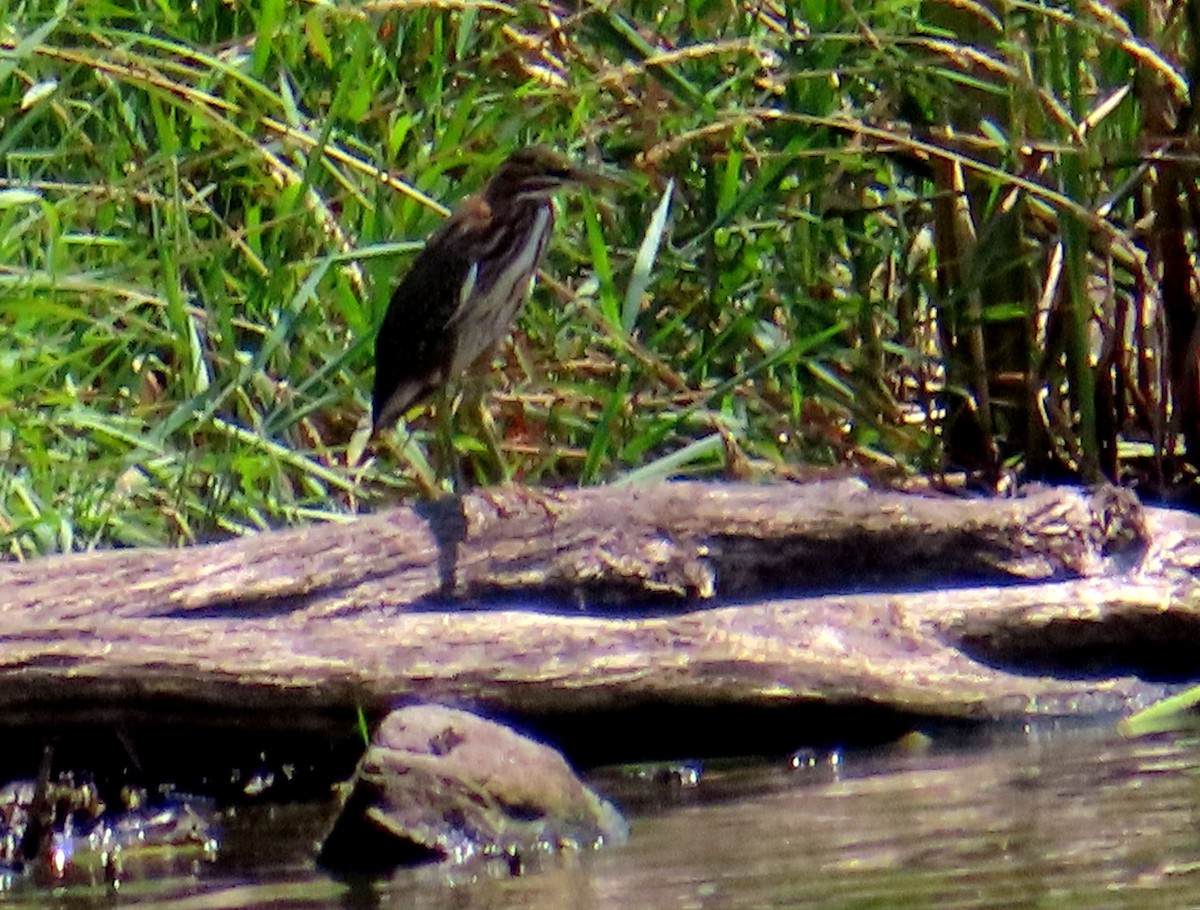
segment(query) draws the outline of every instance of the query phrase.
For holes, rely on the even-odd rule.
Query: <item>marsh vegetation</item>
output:
[[[559,485],[678,474],[774,475],[808,463],[898,473],[967,469],[990,484],[1010,469],[1029,477],[1134,479],[1156,494],[1189,484],[1200,449],[1193,308],[1192,5],[835,2],[518,4],[374,1],[363,5],[68,3],[33,0],[0,8],[0,536],[10,557],[114,545],[179,544],[339,516],[440,487],[445,465],[431,464],[435,421],[427,408],[355,465],[346,450],[368,404],[370,343],[397,276],[456,199],[480,186],[512,147],[539,142],[629,174],[624,191],[567,200],[543,277],[513,337],[477,380],[501,446],[470,408],[459,409],[453,451],[469,479]],[[653,217],[671,184],[666,221]]]

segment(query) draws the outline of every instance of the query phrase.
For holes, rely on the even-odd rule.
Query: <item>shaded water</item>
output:
[[[280,856],[273,874],[240,875],[228,860],[200,867],[198,875],[125,886],[117,896],[98,888],[53,892],[21,884],[0,898],[0,910],[7,906],[170,906],[175,908],[290,907],[366,907],[553,910],[599,908],[921,907],[954,908],[1090,907],[1133,908],[1200,906],[1200,741],[1180,736],[1125,740],[1106,728],[943,736],[922,750],[900,747],[841,755],[815,754],[791,765],[781,761],[702,770],[697,781],[687,775],[599,772],[592,782],[626,808],[633,826],[629,844],[566,860],[548,860],[547,867],[516,878],[499,872],[452,880],[437,871],[403,872],[387,883],[338,883]],[[284,840],[292,825],[278,818],[275,837]]]

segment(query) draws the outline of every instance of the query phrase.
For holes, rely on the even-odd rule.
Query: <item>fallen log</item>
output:
[[[526,598],[547,596],[584,609],[591,603],[694,602],[783,590],[806,591],[872,583],[885,586],[1060,578],[1105,574],[1118,562],[1137,558],[1145,544],[1141,509],[1131,495],[1110,487],[1091,492],[1050,488],[1013,499],[972,500],[874,490],[857,480],[797,485],[666,483],[642,487],[554,491],[501,488],[414,508],[178,550],[110,551],[0,566],[0,615],[15,622],[168,616],[352,615],[364,610],[475,602],[512,592]]]
[[[1121,490],[1047,489],[1000,501],[876,491],[854,480],[803,485],[751,486],[690,483],[554,492],[511,488],[478,492],[443,503],[186,549],[103,552],[0,566],[0,726],[79,721],[125,724],[204,717],[221,725],[341,731],[356,709],[379,716],[395,703],[434,701],[479,709],[526,721],[601,712],[874,708],[914,717],[989,719],[1129,710],[1163,692],[1134,675],[1186,677],[1200,632],[1194,581],[1200,524],[1190,516],[1145,509]],[[1174,644],[1165,673],[1151,664],[1166,642]],[[643,731],[627,730],[631,756]]]

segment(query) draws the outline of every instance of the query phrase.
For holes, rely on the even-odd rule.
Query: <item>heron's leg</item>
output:
[[[491,413],[485,405],[483,397],[481,394],[476,401],[485,443],[499,472],[501,482],[507,483],[512,480],[513,472],[502,451],[502,435]]]
[[[455,395],[450,389],[451,383],[442,384],[436,395],[435,405],[436,411],[434,448],[438,475],[444,484],[448,484],[449,492],[456,495],[466,491],[468,485],[462,471],[462,462],[455,447],[455,420],[456,416]]]
[[[462,383],[462,412],[478,422],[477,438],[483,449],[478,454],[486,457],[491,462],[484,468],[489,477],[479,479],[508,483],[512,478],[512,469],[505,458],[502,449],[502,433],[485,403],[491,372],[489,368],[493,361],[497,346],[492,343],[465,374]]]

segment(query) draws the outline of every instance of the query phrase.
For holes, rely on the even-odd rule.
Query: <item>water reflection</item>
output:
[[[596,882],[619,881],[595,906],[700,907],[828,906],[1015,907],[1038,906],[1200,906],[1200,838],[1195,821],[1200,791],[1195,773],[1200,757],[1196,742],[1174,739],[1123,741],[1107,730],[1042,731],[987,744],[963,744],[922,754],[879,754],[863,759],[848,758],[829,779],[806,783],[799,774],[790,787],[778,774],[762,773],[761,789],[718,805],[690,806],[641,820],[627,854],[596,857],[592,869]]]
[[[277,867],[273,881],[230,876],[230,868],[201,871],[197,880],[150,883],[120,895],[120,904],[210,910],[235,907],[308,908],[402,907],[417,910],[569,910],[798,907],[1137,907],[1200,906],[1200,832],[1197,828],[1199,746],[1194,739],[1172,736],[1126,741],[1107,728],[1075,729],[1046,728],[976,737],[936,736],[928,748],[901,746],[864,753],[812,753],[799,760],[724,767],[685,765],[631,773],[600,772],[594,783],[632,810],[633,834],[629,845],[571,859],[546,859],[545,868],[515,879],[499,868],[465,877],[428,870],[402,873],[388,882],[339,883],[301,866]],[[47,894],[20,890],[0,897],[0,906],[46,905]],[[111,894],[60,894],[52,903],[67,906],[113,903]]]

